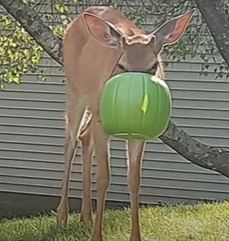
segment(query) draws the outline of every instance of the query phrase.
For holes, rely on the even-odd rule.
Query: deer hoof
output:
[[[99,239],[95,238],[97,239],[92,238],[91,241],[103,241],[103,239]]]
[[[68,205],[66,205],[60,204],[57,209],[57,224],[59,227],[66,228],[68,221],[68,214],[69,210]]]
[[[66,228],[67,227],[68,219],[68,214],[62,213],[58,212],[60,213],[57,212],[57,224],[59,227]]]
[[[103,241],[102,235],[95,235],[95,233],[92,237],[91,241]]]
[[[93,225],[93,221],[92,216],[91,214],[81,214],[80,219],[81,222],[86,225],[90,227],[94,226]]]
[[[140,236],[134,236],[136,237],[131,236],[130,241],[141,241],[141,240]]]

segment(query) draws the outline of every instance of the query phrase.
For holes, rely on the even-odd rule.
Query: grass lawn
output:
[[[214,204],[202,204],[186,206],[163,207],[141,208],[141,225],[143,241],[229,241],[229,202]],[[0,220],[0,241],[88,241],[90,236],[91,230],[80,223],[78,214],[74,214],[70,215],[69,224],[68,229],[64,230],[57,227],[54,214],[50,215],[30,218],[9,220],[5,219]],[[105,229],[104,231],[105,237],[104,241],[129,241],[129,235],[130,231],[129,226],[129,210],[117,210],[113,211],[106,211],[105,218]]]

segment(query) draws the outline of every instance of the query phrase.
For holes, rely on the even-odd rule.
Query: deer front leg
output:
[[[92,133],[91,132],[90,127],[89,125],[86,131],[82,136],[80,139],[82,140],[82,147],[83,167],[83,194],[81,206],[81,215],[80,220],[87,225],[91,225],[93,223],[92,214],[92,209],[91,188],[91,167],[92,163],[93,147]]]
[[[108,150],[108,137],[106,136],[102,127],[98,120],[99,119],[94,119],[93,124],[93,133],[95,149],[95,153],[97,164],[97,168],[96,172],[97,176],[96,178],[97,188],[97,212],[96,216],[95,225],[92,237],[92,241],[102,241],[103,217],[105,205],[105,202],[106,192],[109,185],[110,177],[109,155]]]
[[[81,101],[76,100],[75,95],[67,100],[67,105],[66,116],[67,120],[66,129],[66,136],[64,150],[65,165],[63,178],[61,190],[61,198],[59,204],[57,208],[57,221],[58,225],[64,227],[67,225],[69,208],[68,196],[69,194],[70,177],[71,173],[72,162],[75,156],[76,149],[77,143],[77,136],[79,131],[81,120],[82,119],[85,108],[85,107],[84,103],[80,102]]]
[[[144,141],[138,140],[129,140],[128,143],[129,170],[128,171],[128,184],[130,193],[131,211],[131,234],[130,241],[141,241],[140,229],[139,224],[139,192],[141,173],[141,164],[143,156],[144,150],[144,145],[145,147]]]

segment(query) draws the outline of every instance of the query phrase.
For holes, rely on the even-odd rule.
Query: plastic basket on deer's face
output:
[[[115,76],[108,80],[105,85],[101,95],[100,106],[100,115],[101,121],[107,134],[124,139],[152,139],[161,135],[167,127],[171,113],[171,95],[167,84],[162,80],[149,74],[137,72],[127,72]]]

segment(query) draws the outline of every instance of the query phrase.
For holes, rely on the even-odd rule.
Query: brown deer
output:
[[[97,164],[97,212],[94,230],[91,241],[102,241],[102,229],[106,192],[109,184],[110,176],[108,141],[109,138],[104,131],[99,118],[99,104],[100,94],[105,82],[112,76],[123,72],[132,71],[152,73],[162,78],[163,74],[163,69],[160,58],[160,54],[165,46],[174,44],[180,39],[187,27],[192,17],[193,11],[188,12],[169,21],[164,24],[152,33],[147,34],[115,9],[107,7],[93,7],[88,9],[72,21],[67,30],[64,39],[63,53],[64,55],[64,67],[67,79],[66,84],[67,97],[66,106],[66,136],[64,152],[65,160],[65,168],[61,193],[61,199],[57,211],[57,220],[59,225],[64,226],[67,224],[67,219],[69,210],[68,195],[72,162],[75,155],[77,145],[79,138],[82,142],[83,172],[83,194],[81,210],[81,220],[87,224],[92,223],[92,211],[90,187],[91,175],[91,164],[93,152],[95,152]],[[130,197],[132,225],[130,241],[140,241],[139,215],[138,211],[140,178],[141,174],[141,165],[145,144],[143,140],[128,140],[128,158],[129,162],[128,177],[128,184],[130,193]],[[85,120],[85,114],[88,118]]]

